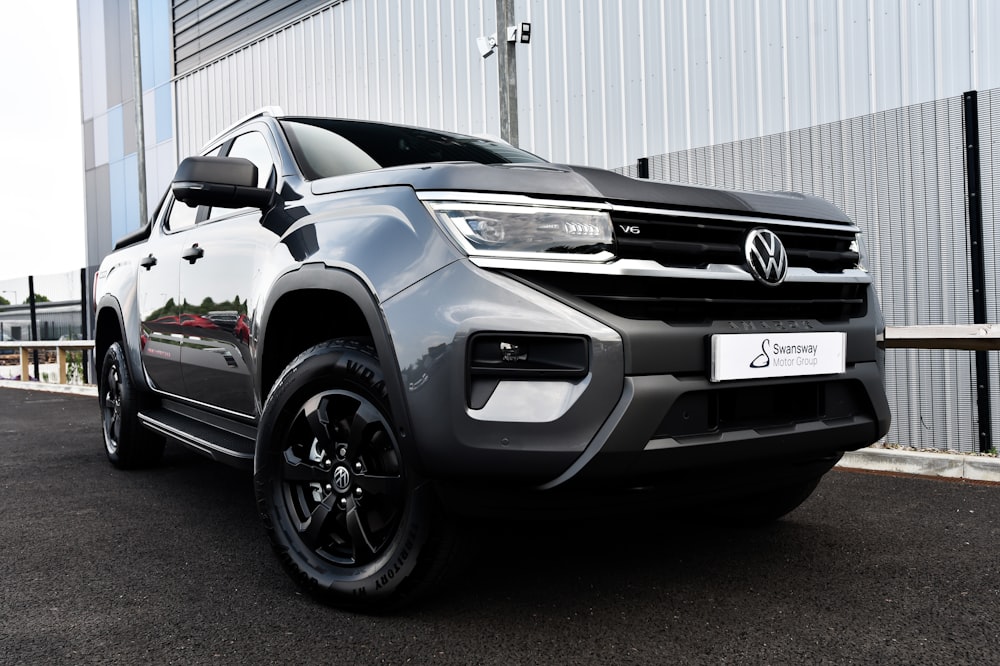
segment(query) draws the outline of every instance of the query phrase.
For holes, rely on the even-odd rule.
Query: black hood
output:
[[[314,181],[311,190],[316,194],[383,185],[409,185],[418,191],[460,191],[514,194],[532,197],[601,201],[624,205],[717,212],[851,224],[850,219],[834,205],[820,198],[794,193],[747,192],[635,179],[610,171],[587,167],[541,163],[484,165],[472,163],[436,163],[392,168]]]

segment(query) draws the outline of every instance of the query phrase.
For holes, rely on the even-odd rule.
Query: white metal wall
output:
[[[554,161],[618,168],[640,157],[787,131],[956,95],[966,90],[1000,87],[1000,40],[1000,3],[989,0],[516,0],[516,19],[532,21],[532,44],[517,46],[521,146]],[[495,32],[495,0],[349,0],[291,25],[177,81],[177,119],[181,154],[188,154],[232,121],[261,106],[279,104],[287,111],[387,120],[473,133],[499,133],[496,56],[483,60],[475,49],[475,37]]]
[[[294,23],[176,81],[178,135],[180,156],[196,153],[206,141],[238,119],[261,107],[278,104],[286,113],[382,120],[471,133],[499,134],[497,59],[483,60],[476,51],[475,37],[495,31],[495,0],[443,0],[439,2],[411,2],[407,0],[348,0]]]
[[[612,167],[633,163],[638,157],[768,135],[956,95],[966,90],[1000,86],[1000,42],[993,37],[1000,32],[1000,3],[990,0],[611,0],[518,0],[518,16],[533,22],[532,45],[518,49],[521,114],[522,145],[553,160]]]

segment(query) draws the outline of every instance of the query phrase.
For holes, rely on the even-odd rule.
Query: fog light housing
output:
[[[471,337],[468,346],[467,377],[467,392],[469,408],[482,409],[501,380],[562,380],[586,377],[589,371],[589,339],[583,336],[549,335],[522,333],[481,333]]]

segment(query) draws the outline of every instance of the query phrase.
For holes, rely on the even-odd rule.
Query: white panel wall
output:
[[[521,146],[555,161],[614,167],[630,164],[641,157],[793,130],[1000,85],[1000,48],[991,37],[1000,33],[1000,3],[989,0],[535,0],[516,0],[516,18],[533,22],[532,44],[517,46]],[[291,112],[387,120],[473,133],[498,134],[497,57],[479,58],[474,38],[495,31],[495,0],[347,0],[252,44],[177,81],[179,151],[189,153],[233,121],[262,106],[276,104]]]
[[[991,0],[633,0],[518,0],[517,19],[533,21],[532,45],[518,47],[521,145],[553,160],[612,167],[630,164],[640,157],[788,131],[952,96],[967,90],[1000,87],[1000,47],[992,37],[1000,32],[1000,4]]]
[[[496,58],[485,60],[476,52],[475,37],[495,31],[495,0],[445,0],[415,4],[406,0],[349,0],[308,17],[176,81],[178,148],[182,156],[198,151],[204,143],[238,119],[264,106],[278,105],[287,113],[374,119],[471,133],[499,135]]]

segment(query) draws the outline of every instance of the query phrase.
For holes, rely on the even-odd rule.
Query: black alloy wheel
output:
[[[102,427],[106,455],[112,464],[120,468],[133,468],[153,465],[161,459],[164,448],[163,437],[142,428],[138,417],[140,393],[133,384],[130,377],[124,350],[119,342],[114,342],[109,347],[103,360],[99,382],[99,402],[102,418]]]
[[[376,406],[363,396],[343,390],[329,390],[310,397],[293,418],[283,444],[282,484],[285,505],[304,543],[318,555],[333,563],[355,567],[372,562],[385,548],[397,531],[405,503],[404,477],[398,450],[389,425]]]
[[[255,464],[255,489],[259,511],[270,540],[285,569],[299,585],[318,600],[341,608],[370,612],[383,612],[413,601],[432,589],[444,577],[457,544],[450,520],[442,513],[428,483],[420,478],[408,463],[399,442],[379,361],[372,346],[356,340],[335,340],[312,347],[292,361],[276,382],[265,403],[259,428]]]
[[[121,370],[117,363],[108,363],[105,368],[102,396],[102,411],[105,443],[107,453],[110,457],[117,456],[122,428],[122,400],[123,391],[121,375]]]

